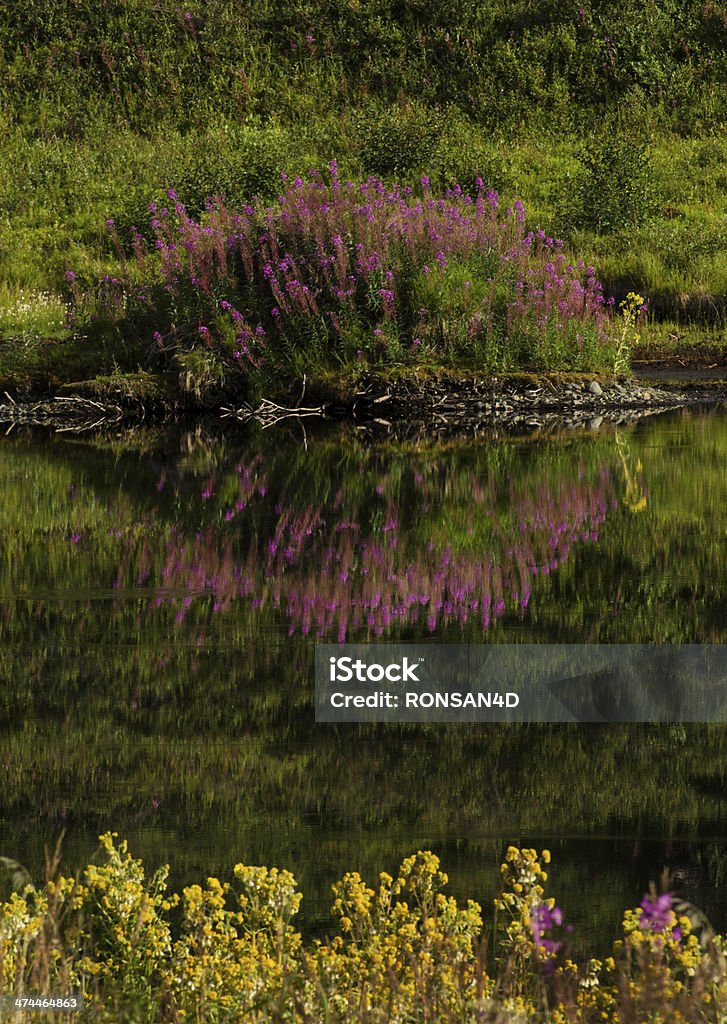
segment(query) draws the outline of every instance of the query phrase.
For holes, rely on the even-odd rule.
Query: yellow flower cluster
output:
[[[178,897],[166,897],[166,884],[169,868],[165,865],[148,881],[141,861],[130,856],[125,839],[116,845],[117,833],[106,833],[99,838],[105,861],[101,866],[91,864],[86,868],[81,889],[83,908],[92,921],[84,937],[87,952],[82,962],[84,970],[95,976],[107,977],[140,978],[148,986],[171,952],[171,937],[169,925],[163,915],[178,902]]]
[[[231,883],[214,878],[185,888],[180,899],[166,892],[167,868],[146,879],[143,866],[113,834],[102,835],[100,863],[87,866],[79,881],[58,876],[37,890],[30,885],[0,905],[0,994],[76,992],[88,1000],[94,1020],[106,1024],[121,1020],[206,1024],[323,1024],[404,1024],[411,1021],[576,1024],[624,1020],[724,1022],[727,1018],[727,975],[722,937],[700,946],[688,917],[671,912],[669,898],[628,911],[612,956],[579,964],[568,957],[566,948],[543,935],[560,921],[560,913],[545,892],[550,852],[508,847],[502,866],[502,892],[495,901],[494,944],[487,951],[480,904],[470,901],[462,907],[443,891],[448,881],[435,854],[422,850],[404,860],[395,877],[382,871],[373,887],[352,871],[334,885],[332,912],[339,928],[330,941],[305,943],[292,924],[302,900],[290,871],[236,864]]]
[[[621,334],[615,344],[613,360],[613,375],[616,376],[625,372],[629,367],[631,349],[640,342],[641,335],[636,329],[645,306],[645,301],[642,296],[634,292],[629,292],[625,300],[620,303],[622,317]]]
[[[327,946],[320,946],[308,962],[309,969],[321,970],[326,984],[337,989],[336,1006],[352,1015],[363,1003],[374,1016],[381,1011],[381,994],[388,992],[387,1019],[394,1021],[411,1019],[412,1008],[418,1000],[434,999],[443,1012],[458,1018],[478,992],[476,941],[482,929],[481,907],[472,900],[463,908],[441,891],[449,879],[439,868],[439,859],[431,852],[421,851],[403,861],[396,878],[381,872],[377,890],[367,887],[358,873],[350,873],[334,886],[333,914],[338,917],[342,935]],[[480,975],[480,998],[493,986]],[[391,978],[396,978],[396,987],[391,986]]]

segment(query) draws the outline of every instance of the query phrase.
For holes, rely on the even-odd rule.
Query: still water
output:
[[[316,639],[478,643],[727,642],[727,413],[716,409],[659,416],[629,427],[531,437],[481,437],[456,442],[371,443],[351,429],[281,430],[151,430],[116,438],[22,433],[0,442],[0,852],[41,873],[44,849],[64,831],[64,864],[69,870],[93,857],[100,831],[116,830],[151,868],[168,861],[174,887],[229,874],[238,861],[291,868],[304,894],[302,927],[324,935],[332,881],[356,868],[369,880],[421,847],[439,853],[454,893],[492,906],[503,850],[510,842],[551,848],[550,890],[573,923],[580,951],[611,945],[624,911],[668,865],[680,892],[701,906],[719,929],[727,929],[727,726],[569,725],[316,725],[313,713],[313,658]]]

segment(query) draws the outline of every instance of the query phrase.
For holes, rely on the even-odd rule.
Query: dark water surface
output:
[[[70,869],[92,857],[100,831],[117,830],[150,868],[169,861],[175,886],[229,874],[236,862],[277,864],[293,870],[304,893],[304,928],[325,933],[331,882],[355,868],[370,880],[420,847],[439,853],[455,894],[492,905],[503,850],[511,842],[552,850],[550,891],[576,926],[581,948],[611,944],[622,915],[666,864],[675,871],[679,890],[705,909],[718,928],[727,928],[727,726],[671,726],[323,726],[313,718],[313,658],[315,639],[454,642],[725,643],[727,635],[727,414],[714,410],[657,417],[627,428],[543,438],[486,438],[446,444],[366,445],[355,432],[290,429],[221,434],[159,430],[114,439],[26,433],[0,441],[0,853],[41,872],[44,848],[65,829],[65,864]]]

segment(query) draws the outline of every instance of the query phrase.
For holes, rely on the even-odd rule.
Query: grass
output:
[[[67,306],[62,296],[45,291],[28,291],[22,289],[16,290],[6,289],[5,295],[0,295],[0,334],[18,344],[27,347],[44,340],[56,340],[65,338],[67,325],[66,320]]]
[[[4,268],[0,294],[0,384],[26,390],[145,366],[145,351],[108,336],[102,346],[45,345],[59,335],[36,307],[20,322],[9,313],[28,294],[50,293],[66,302],[65,273],[71,267],[84,282],[121,274],[120,258],[103,225],[113,218],[121,245],[129,246],[134,228],[148,231],[148,206],[174,188],[192,218],[200,216],[207,196],[222,194],[235,209],[251,196],[273,203],[280,191],[280,171],[293,176],[338,159],[342,178],[415,183],[425,173],[438,193],[458,183],[471,192],[477,177],[500,192],[504,206],[522,199],[532,227],[563,238],[569,255],[591,264],[618,304],[630,290],[645,296],[655,328],[645,324],[642,340],[657,355],[661,337],[712,329],[722,358],[727,284],[725,237],[727,150],[724,140],[726,55],[721,10],[714,4],[669,2],[657,8],[632,0],[616,8],[585,2],[574,10],[521,0],[443,8],[364,0],[344,6],[331,0],[300,0],[282,10],[266,2],[240,9],[220,1],[183,8],[144,0],[98,8],[85,2],[52,4],[43,0],[25,11],[8,6],[0,28],[0,226],[0,255]],[[188,366],[181,375],[201,376],[200,391],[220,385],[220,368]],[[295,357],[290,368],[303,373],[305,361]]]

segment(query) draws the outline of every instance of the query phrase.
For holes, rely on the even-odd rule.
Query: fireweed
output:
[[[605,1020],[722,1021],[727,993],[721,936],[701,946],[684,917],[677,922],[664,897],[657,908],[626,911],[623,938],[616,942],[612,956],[577,965],[552,936],[563,914],[544,893],[549,852],[509,847],[503,866],[503,890],[495,901],[496,917],[508,913],[495,950],[487,947],[488,919],[473,899],[462,906],[444,891],[448,880],[435,853],[420,851],[404,860],[395,877],[383,871],[372,888],[354,871],[333,886],[335,924],[329,940],[305,940],[293,923],[302,898],[290,871],[236,864],[228,883],[213,877],[184,889],[181,897],[167,892],[167,867],[147,880],[143,865],[113,833],[101,836],[100,864],[90,864],[76,879],[52,873],[42,888],[29,885],[0,905],[0,992],[39,995],[68,991],[83,994],[88,1004],[83,1019],[114,1020],[236,1022],[360,1022],[453,1021],[593,1022]]]
[[[606,367],[614,362],[607,304],[593,268],[569,261],[559,240],[528,228],[522,202],[502,211],[498,195],[478,180],[474,196],[457,186],[436,197],[425,175],[417,188],[387,185],[373,176],[363,183],[342,182],[332,161],[329,182],[313,172],[309,180],[283,178],[283,190],[274,208],[249,203],[234,211],[220,198],[211,198],[201,219],[192,218],[171,189],[165,207],[152,203],[149,233],[133,228],[130,248],[125,250],[112,222],[108,226],[122,269],[119,275],[76,292],[77,301],[104,324],[113,323],[121,332],[149,337],[149,358],[185,373],[206,372],[210,382],[248,385],[269,376],[351,365],[430,360],[485,369],[525,367],[581,370]],[[192,351],[203,353],[206,371],[189,360]]]

